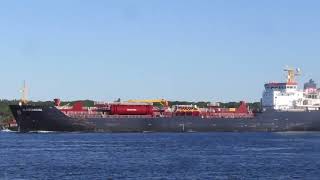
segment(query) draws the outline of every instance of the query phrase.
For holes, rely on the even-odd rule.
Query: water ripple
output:
[[[0,179],[75,179],[208,179],[219,179],[223,180],[234,179],[317,179],[320,175],[320,146],[319,133],[188,133],[184,134],[174,133],[139,133],[135,134],[71,133],[29,133],[25,134],[6,132],[0,132]]]

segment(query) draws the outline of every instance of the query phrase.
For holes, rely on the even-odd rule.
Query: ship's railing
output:
[[[88,119],[88,118],[92,119],[97,118],[114,118],[118,119],[123,118],[154,118],[154,116],[150,115],[111,115],[95,114],[68,114],[69,117],[76,118]]]
[[[104,115],[104,118],[152,118],[155,116],[149,115]]]
[[[225,119],[223,118],[228,119],[226,118],[231,119],[247,118],[253,118],[254,116],[254,114],[250,113],[249,114],[247,113],[236,114],[232,113],[211,113],[213,114],[208,114],[202,117],[207,118],[218,118]]]
[[[169,115],[154,116],[152,115],[108,115],[96,113],[91,114],[85,113],[70,113],[65,115],[74,118],[88,119],[88,118],[92,119],[97,118],[107,118],[105,119],[112,118],[117,119],[126,118],[130,119],[130,118],[134,119],[135,118],[166,118],[175,117],[176,115],[173,114]],[[254,116],[254,114],[248,113],[250,114],[244,113],[239,114],[229,113],[213,113],[209,114],[203,114],[199,116],[191,116],[194,117],[201,117],[204,119],[214,119],[212,118],[221,119],[230,119],[249,118],[253,118]],[[182,117],[184,116],[176,116],[178,117]]]

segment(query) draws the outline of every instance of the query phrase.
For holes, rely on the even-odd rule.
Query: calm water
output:
[[[0,132],[0,179],[133,179],[320,179],[320,133],[219,133],[161,134],[93,134],[69,133],[47,133],[23,134]]]

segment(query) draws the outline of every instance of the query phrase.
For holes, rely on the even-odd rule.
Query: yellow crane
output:
[[[169,102],[167,100],[163,99],[147,99],[145,100],[128,100],[128,102],[133,103],[160,103],[162,106],[167,107],[169,106]]]
[[[295,69],[293,68],[286,67],[284,70],[285,71],[288,73],[287,78],[287,83],[295,83],[295,77],[301,75],[301,71],[300,68]]]

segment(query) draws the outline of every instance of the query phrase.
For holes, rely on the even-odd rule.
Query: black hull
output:
[[[72,118],[67,116],[55,107],[32,106],[32,105],[25,106],[11,105],[10,108],[17,122],[20,132],[39,131],[55,131],[72,132],[76,131],[87,132],[255,132],[300,131],[320,131],[320,111],[306,112],[282,112],[270,111],[258,114],[256,114],[254,118],[229,119],[213,118],[211,119],[199,117],[192,117],[188,116],[182,117],[158,118],[101,118]]]

